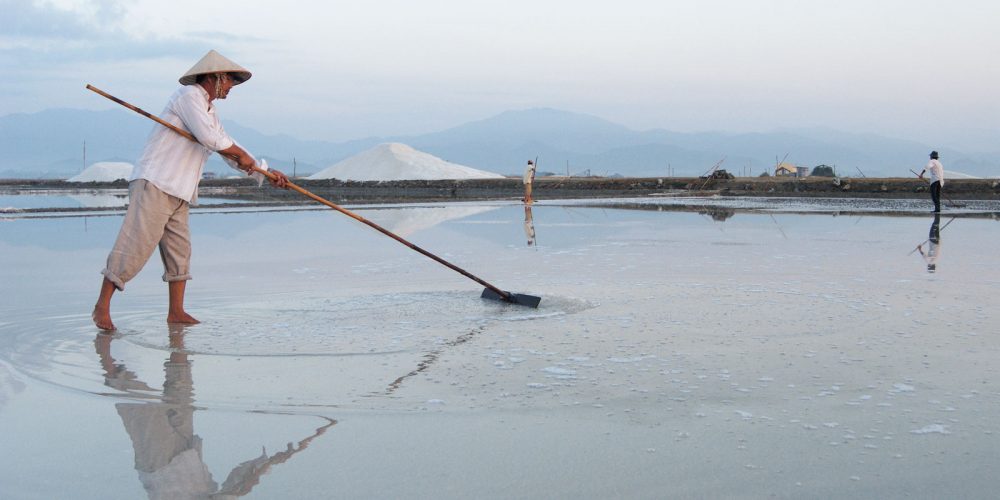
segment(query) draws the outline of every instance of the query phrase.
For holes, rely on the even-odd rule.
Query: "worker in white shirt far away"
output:
[[[944,185],[944,169],[939,159],[939,155],[937,151],[930,152],[930,160],[918,176],[922,179],[925,172],[930,172],[930,191],[932,200],[934,204],[934,213],[941,213],[940,201],[942,189]]]
[[[527,205],[532,203],[532,185],[535,177],[536,169],[536,165],[534,161],[528,160],[526,169],[523,176],[523,181],[525,192],[524,201]]]

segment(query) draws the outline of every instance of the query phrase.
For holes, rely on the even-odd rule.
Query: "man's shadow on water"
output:
[[[194,391],[191,367],[192,362],[184,350],[184,327],[170,326],[170,354],[164,365],[165,378],[161,395],[156,395],[157,390],[142,381],[122,363],[114,359],[111,354],[112,335],[100,332],[95,339],[95,346],[105,377],[105,385],[134,395],[141,394],[151,400],[144,402],[116,403],[117,411],[132,442],[135,456],[135,467],[149,498],[222,498],[243,496],[250,492],[273,465],[283,463],[308,446],[310,442],[335,424],[335,420],[323,417],[328,423],[294,445],[290,442],[285,450],[270,455],[264,450],[261,455],[241,463],[232,469],[221,487],[215,482],[202,456],[202,439],[194,431]]]

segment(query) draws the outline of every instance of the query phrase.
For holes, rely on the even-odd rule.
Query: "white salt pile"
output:
[[[460,179],[500,178],[504,176],[449,162],[401,143],[385,143],[342,161],[308,177],[308,179],[327,179],[334,178],[342,180],[368,181]]]
[[[96,162],[77,175],[66,180],[69,182],[112,182],[119,179],[128,180],[133,169],[133,165],[126,162]]]
[[[981,177],[976,176],[957,171],[945,170],[944,172],[944,176],[946,180],[945,183],[949,179],[980,179]]]

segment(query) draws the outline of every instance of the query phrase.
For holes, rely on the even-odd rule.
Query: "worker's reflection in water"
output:
[[[524,229],[527,240],[527,244],[529,247],[535,245],[535,231],[531,205],[526,203],[524,206],[525,215],[524,224]]]
[[[940,226],[940,215],[935,214],[934,219],[930,227],[928,239],[923,244],[918,245],[917,249],[923,257],[927,265],[927,273],[935,273],[937,269],[937,263],[940,256],[941,249]],[[925,251],[924,247],[925,243],[927,247]]]
[[[106,386],[134,395],[152,399],[148,402],[118,403],[116,407],[133,444],[136,471],[150,499],[214,499],[239,497],[249,493],[271,466],[282,463],[307,447],[310,441],[322,434],[336,422],[330,419],[312,435],[298,442],[297,447],[289,443],[286,450],[269,455],[264,451],[260,456],[246,461],[234,467],[220,488],[214,480],[202,457],[202,439],[193,431],[194,393],[190,359],[183,346],[184,334],[183,327],[171,327],[170,334],[171,353],[164,366],[165,379],[161,396],[154,395],[157,391],[143,382],[122,363],[118,363],[111,355],[112,334],[99,333],[94,342],[104,373]]]

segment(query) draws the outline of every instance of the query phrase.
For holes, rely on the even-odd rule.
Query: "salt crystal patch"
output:
[[[948,430],[948,426],[940,424],[932,424],[919,429],[909,431],[912,434],[922,435],[923,434],[931,434],[935,433],[939,434],[943,434],[947,435],[952,433]]]
[[[575,370],[558,367],[546,367],[540,371],[554,375],[565,376],[571,376],[576,375],[577,372]]]

